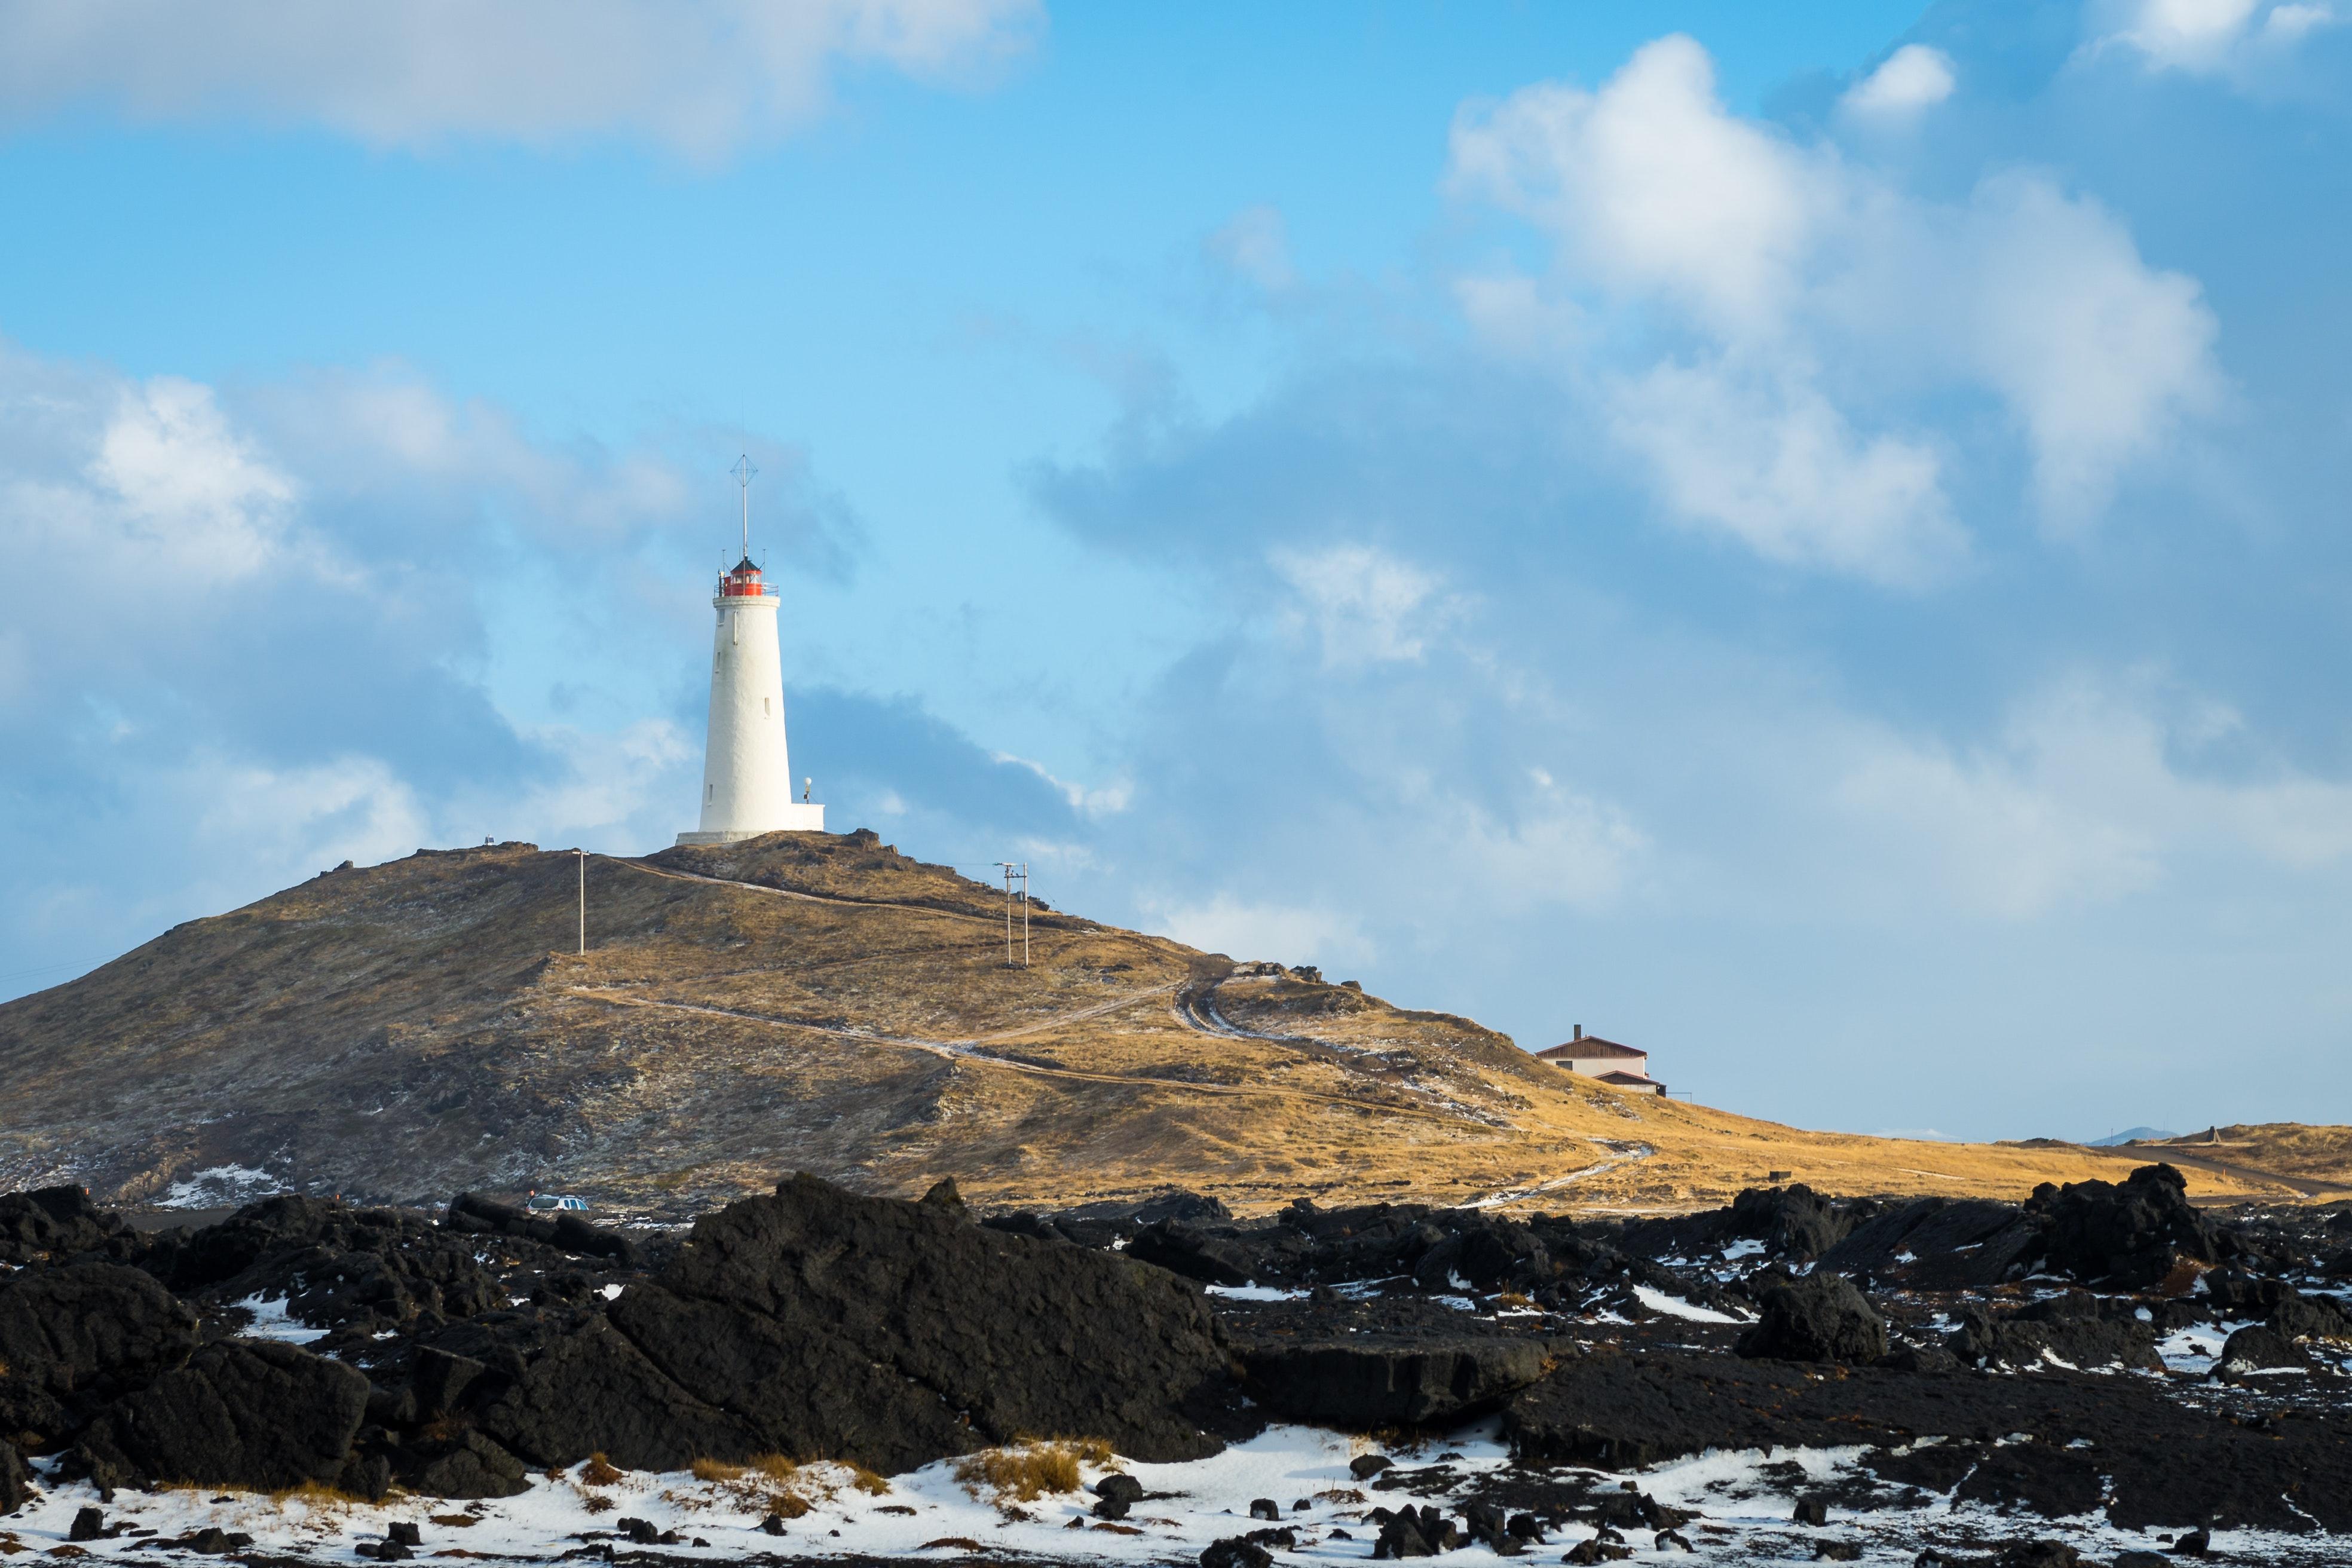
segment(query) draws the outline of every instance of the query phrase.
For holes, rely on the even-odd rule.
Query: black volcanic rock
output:
[[[1969,1364],[1994,1363],[2020,1367],[2058,1363],[2087,1372],[2112,1367],[2162,1372],[2153,1327],[2137,1320],[2136,1304],[2127,1300],[2102,1299],[2083,1291],[2068,1291],[1996,1318],[1976,1308],[1965,1310],[1948,1344],[1952,1353]]]
[[[229,1300],[255,1295],[286,1301],[289,1313],[299,1321],[368,1332],[413,1326],[412,1320],[472,1316],[505,1303],[506,1293],[497,1274],[476,1258],[478,1244],[419,1215],[290,1194],[263,1199],[210,1227],[161,1237],[142,1265],[178,1292]]]
[[[1741,1336],[1737,1346],[1738,1355],[1809,1362],[1870,1363],[1887,1353],[1886,1321],[1849,1280],[1831,1272],[1818,1271],[1805,1278],[1774,1285],[1763,1291],[1760,1320]]]
[[[196,1315],[141,1270],[111,1263],[84,1262],[67,1267],[31,1270],[0,1281],[0,1363],[9,1369],[0,1379],[0,1432],[11,1436],[30,1432],[55,1440],[68,1436],[108,1400],[143,1386],[186,1357],[198,1342]]]
[[[1573,1352],[1573,1343],[1408,1296],[1350,1301],[1323,1291],[1324,1300],[1230,1303],[1221,1318],[1242,1356],[1245,1393],[1263,1412],[1275,1417],[1357,1430],[1444,1426],[1493,1406],[1541,1375],[1554,1354]]]
[[[2171,1165],[2157,1164],[2137,1168],[2121,1184],[2095,1181],[2066,1184],[2044,1199],[2044,1267],[2088,1284],[2109,1284],[2129,1289],[2158,1286],[2183,1262],[2209,1264],[2222,1260],[2221,1243],[2211,1224],[2187,1201],[2185,1178]]]
[[[1143,1460],[1202,1457],[1219,1447],[1185,1412],[1224,1384],[1231,1361],[1198,1291],[1171,1274],[1120,1257],[975,1226],[955,1206],[858,1196],[803,1175],[698,1222],[690,1239],[655,1279],[628,1283],[614,1300],[533,1314],[494,1314],[436,1335],[431,1350],[477,1365],[457,1398],[488,1437],[531,1465],[568,1465],[600,1451],[627,1468],[678,1468],[697,1458],[742,1458],[763,1452],[853,1460],[888,1473],[1036,1432],[1096,1435]],[[431,1364],[419,1357],[406,1398],[420,1418]]]
[[[184,1481],[259,1489],[280,1489],[307,1482],[333,1483],[342,1471],[364,1412],[370,1384],[362,1373],[296,1346],[272,1342],[225,1341],[202,1347],[184,1365],[119,1402],[91,1424],[77,1450],[79,1465],[104,1487],[130,1482]]]
[[[2040,1250],[2042,1223],[2039,1215],[2024,1215],[2016,1204],[1926,1197],[1905,1203],[1863,1221],[1819,1258],[1822,1268],[1916,1289],[1986,1289],[2001,1283]]]
[[[34,1496],[33,1476],[22,1455],[7,1441],[0,1439],[0,1516],[9,1515],[25,1506]]]
[[[446,1223],[449,1230],[461,1234],[495,1234],[531,1240],[576,1256],[604,1258],[624,1267],[635,1267],[640,1260],[638,1247],[631,1238],[618,1232],[594,1226],[572,1212],[560,1212],[550,1217],[535,1215],[515,1206],[467,1193],[458,1194],[449,1205]]]
[[[1971,1373],[1923,1374],[1872,1366],[1824,1371],[1798,1363],[1654,1350],[1637,1353],[1609,1350],[1567,1361],[1506,1406],[1505,1434],[1521,1460],[1632,1468],[1713,1448],[1869,1446],[1864,1466],[1895,1484],[1959,1489],[1959,1499],[2062,1516],[2095,1507],[2105,1491],[2107,1519],[2125,1529],[2181,1529],[2202,1523],[2286,1530],[2352,1531],[2352,1418],[2294,1409],[2252,1424],[2175,1403],[2151,1380],[2045,1371],[2031,1378]]]
[[[1134,1235],[1126,1251],[1129,1257],[1207,1284],[1238,1286],[1249,1283],[1255,1276],[1252,1256],[1238,1242],[1182,1220],[1170,1219],[1147,1226]]]
[[[96,1207],[79,1186],[64,1185],[0,1194],[0,1264],[20,1267],[38,1259],[101,1251],[117,1258],[131,1256],[140,1248],[137,1237],[117,1215]]]

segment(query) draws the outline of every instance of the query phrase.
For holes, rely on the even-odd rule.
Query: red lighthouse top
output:
[[[721,575],[719,581],[718,594],[721,598],[773,596],[772,592],[763,585],[761,569],[746,556],[734,568]]]

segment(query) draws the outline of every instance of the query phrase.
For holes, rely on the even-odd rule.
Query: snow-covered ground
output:
[[[284,1189],[285,1182],[265,1171],[234,1164],[226,1164],[199,1170],[187,1179],[173,1184],[154,1203],[160,1208],[204,1208],[236,1206]]]
[[[788,1479],[698,1479],[688,1473],[625,1473],[607,1486],[588,1484],[580,1467],[557,1478],[534,1477],[525,1495],[479,1503],[407,1498],[371,1506],[193,1490],[117,1494],[106,1520],[142,1531],[84,1543],[91,1557],[147,1556],[144,1542],[212,1526],[253,1536],[256,1548],[331,1564],[358,1561],[355,1546],[382,1541],[391,1521],[415,1522],[424,1536],[419,1557],[451,1552],[525,1563],[551,1562],[635,1517],[681,1538],[664,1556],[718,1563],[758,1555],[824,1556],[856,1553],[950,1562],[976,1546],[995,1555],[1074,1562],[1188,1563],[1213,1541],[1267,1526],[1248,1513],[1253,1500],[1270,1500],[1299,1534],[1297,1550],[1277,1552],[1277,1562],[1367,1559],[1377,1530],[1369,1510],[1426,1500],[1375,1491],[1350,1477],[1349,1460],[1374,1448],[1368,1440],[1307,1427],[1280,1426],[1211,1458],[1173,1465],[1117,1462],[1151,1494],[1114,1528],[1088,1517],[1091,1497],[1074,1493],[1003,1505],[956,1479],[951,1463],[933,1464],[869,1493],[845,1467],[813,1463]],[[1788,1450],[1704,1453],[1630,1477],[1659,1502],[1699,1513],[1683,1531],[1707,1561],[1748,1563],[1810,1563],[1825,1537],[1856,1542],[1866,1562],[1909,1563],[1924,1543],[1984,1546],[2021,1537],[2064,1539],[2097,1560],[2158,1542],[2090,1518],[2056,1522],[1998,1515],[1934,1499],[1924,1508],[1833,1517],[1826,1531],[1790,1523],[1795,1493],[1828,1483],[1860,1450]],[[0,1524],[0,1542],[41,1552],[63,1542],[77,1510],[98,1500],[87,1484],[54,1485],[44,1464],[45,1496]],[[2341,1546],[2326,1539],[2226,1531],[2213,1536],[2214,1552],[2235,1561],[2299,1565],[2344,1563]],[[1492,1422],[1395,1456],[1407,1465],[1444,1458],[1465,1481],[1507,1468],[1509,1459]],[[759,1529],[781,1490],[809,1505],[777,1538]],[[1677,1550],[1654,1551],[1648,1531],[1626,1531],[1638,1561],[1686,1561]],[[1570,1525],[1533,1559],[1543,1562],[1593,1532]],[[1494,1554],[1471,1545],[1448,1559],[1479,1563]],[[1083,1473],[1089,1484],[1107,1470],[1089,1465]]]

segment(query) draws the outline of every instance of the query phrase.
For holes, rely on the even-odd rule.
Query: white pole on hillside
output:
[[[585,915],[584,879],[585,850],[580,849],[575,851],[579,863],[579,901],[578,953],[584,956],[584,919]]]

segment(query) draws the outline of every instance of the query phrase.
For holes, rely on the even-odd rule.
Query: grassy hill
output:
[[[419,854],[374,868],[337,870],[228,914],[187,923],[79,980],[0,1007],[0,1187],[71,1178],[110,1201],[184,1200],[284,1184],[373,1200],[439,1201],[458,1188],[565,1190],[636,1213],[679,1213],[762,1188],[797,1168],[876,1192],[909,1194],[951,1173],[976,1202],[1060,1205],[1185,1184],[1249,1210],[1307,1193],[1457,1201],[1503,1195],[1554,1208],[1655,1209],[1716,1203],[1779,1172],[1837,1193],[2024,1194],[2038,1181],[2120,1176],[2149,1150],[1926,1143],[1806,1131],[1574,1079],[1475,1024],[1054,911],[1032,916],[1030,968],[1005,967],[1002,894],[858,835],[774,835],[741,845],[587,861],[590,952],[575,955],[575,856],[519,844]],[[2344,1129],[2297,1129],[2292,1186],[2268,1173],[2253,1130],[2235,1129],[2231,1157],[2184,1167],[2202,1197],[2310,1195],[2347,1178]]]

